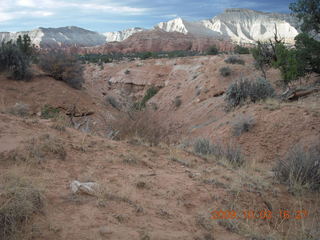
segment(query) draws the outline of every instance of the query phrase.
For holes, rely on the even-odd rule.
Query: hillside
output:
[[[253,66],[253,58],[248,55],[238,56],[245,64],[228,64],[224,61],[231,55],[221,55],[165,59],[151,59],[108,63],[101,65],[85,64],[85,87],[80,90],[73,89],[64,83],[45,76],[40,70],[33,69],[35,75],[31,81],[13,81],[0,74],[0,93],[0,238],[14,231],[17,239],[66,239],[164,239],[230,240],[263,239],[318,239],[320,235],[319,192],[307,190],[294,192],[275,178],[274,167],[296,143],[311,145],[319,140],[320,118],[319,91],[295,101],[285,101],[275,98],[255,103],[249,103],[230,111],[225,111],[225,92],[230,83],[243,75],[252,80],[261,75]],[[244,165],[236,167],[224,156],[200,155],[195,150],[195,144],[200,137],[223,147],[231,143],[240,147],[244,157]],[[234,124],[242,115],[251,116],[256,124],[248,131],[236,136],[232,133]],[[96,189],[88,194],[73,194],[69,184],[76,180],[82,182],[93,182]],[[159,90],[146,104],[146,110],[133,111],[131,107],[134,102],[140,101],[151,86]],[[278,71],[271,69],[266,74],[279,95],[283,92]],[[238,218],[223,220],[211,211],[236,211]],[[309,212],[300,218],[284,219],[278,211],[288,211],[292,214]],[[317,86],[317,77],[313,76],[300,82],[304,86]],[[224,78],[220,73],[220,68],[226,66],[231,69],[231,74]],[[260,219],[264,211],[272,211],[272,219]],[[248,218],[250,209],[257,213],[255,218]],[[8,215],[12,217],[7,221],[2,220]],[[134,135],[129,134],[133,125]],[[138,118],[139,124],[132,124]],[[10,223],[17,222],[13,228]]]

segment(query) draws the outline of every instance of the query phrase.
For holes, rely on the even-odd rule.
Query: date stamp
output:
[[[246,220],[252,220],[256,219],[265,220],[270,220],[273,218],[278,218],[286,220],[290,220],[291,219],[295,220],[299,220],[307,218],[309,214],[307,210],[299,210],[293,211],[285,210],[273,211],[262,209],[264,210],[257,210],[259,211],[251,210],[238,211],[230,210],[215,210],[210,213],[211,215],[210,219],[215,220],[231,219]]]

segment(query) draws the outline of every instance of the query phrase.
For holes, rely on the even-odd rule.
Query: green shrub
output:
[[[274,169],[275,175],[282,183],[289,185],[289,187],[295,189],[298,185],[312,190],[320,190],[320,144],[311,146],[307,151],[300,145],[296,145],[291,148],[287,154],[285,158],[279,161]]]
[[[230,76],[231,74],[231,69],[228,67],[223,67],[219,69],[220,75],[224,77]]]
[[[305,74],[304,68],[305,62],[306,61],[300,61],[302,60],[297,57],[297,50],[295,49],[289,49],[282,43],[277,43],[275,46],[276,59],[277,60],[273,61],[273,66],[280,69],[282,78],[284,82],[286,85],[292,81],[296,80],[300,77],[304,76]]]
[[[251,51],[252,55],[255,60],[255,67],[261,71],[264,77],[265,79],[266,77],[266,71],[272,64],[272,62],[276,60],[276,58],[274,50],[270,43],[263,43],[259,41],[258,41],[256,47],[251,49]]]
[[[303,64],[304,69],[298,69],[305,72],[299,72],[299,74],[301,74],[313,72],[320,74],[320,42],[314,39],[307,34],[303,33],[299,34],[295,38],[296,55],[299,62]]]
[[[60,110],[50,105],[47,104],[43,106],[41,110],[41,118],[48,119],[57,117],[59,114]]]
[[[141,110],[146,107],[146,103],[154,96],[158,93],[159,90],[155,87],[153,86],[149,88],[146,92],[144,96],[140,102],[138,102],[134,103],[134,104],[133,108],[137,110]]]
[[[207,54],[210,55],[217,55],[219,52],[218,47],[216,45],[212,45],[207,51]]]
[[[243,46],[237,45],[234,50],[234,53],[239,54],[249,54],[250,52],[249,48]]]
[[[65,53],[61,51],[52,51],[47,53],[40,56],[39,63],[40,68],[50,76],[57,80],[62,81],[66,83],[70,86],[76,89],[81,89],[82,85],[84,82],[83,73],[83,69],[80,63],[76,57],[72,55]]]
[[[18,80],[29,79],[31,78],[30,65],[30,61],[29,57],[24,54],[18,46],[10,41],[6,43],[3,42],[1,45],[0,52],[0,72],[7,72],[12,79]]]
[[[258,80],[252,81],[247,80],[249,79],[240,78],[240,79],[236,81],[230,85],[226,92],[226,96],[225,101],[227,102],[228,106],[232,108],[242,104],[246,102],[247,101],[255,102],[261,100],[263,100],[269,97],[273,97],[274,95],[274,90],[270,83],[265,79],[261,78],[256,79]]]
[[[243,65],[245,64],[244,60],[243,60],[237,56],[229,56],[228,58],[223,61],[230,64],[239,64]]]

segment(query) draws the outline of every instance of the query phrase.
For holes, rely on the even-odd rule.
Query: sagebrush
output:
[[[230,76],[231,74],[231,69],[228,67],[223,67],[219,69],[220,75],[224,77]]]
[[[316,143],[318,144],[313,145],[308,148],[304,148],[301,144],[294,145],[283,159],[279,160],[275,168],[274,169],[275,175],[279,181],[285,184],[294,189],[300,186],[313,190],[320,190],[320,143]]]
[[[235,107],[244,103],[247,101],[256,102],[260,100],[263,100],[274,96],[275,91],[271,84],[265,79],[261,78],[259,78],[253,81],[244,78],[240,78],[233,83],[229,86],[226,92],[226,96],[225,100],[227,103],[229,108],[230,107]]]

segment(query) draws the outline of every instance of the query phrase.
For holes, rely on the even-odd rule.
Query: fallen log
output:
[[[297,100],[302,97],[306,96],[319,91],[320,89],[315,87],[311,87],[313,88],[303,89],[296,89],[287,91],[282,95],[285,100],[292,101]]]

